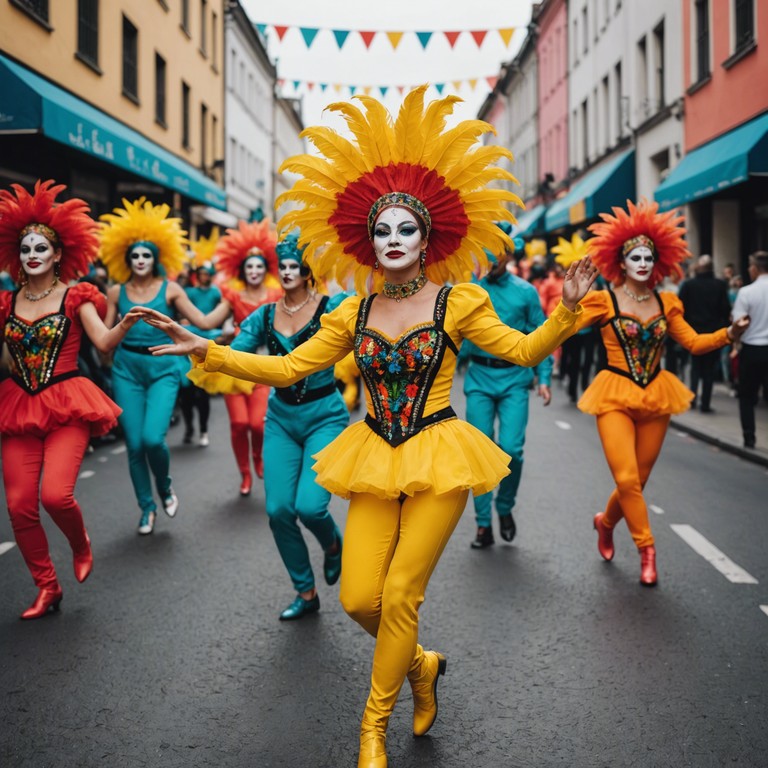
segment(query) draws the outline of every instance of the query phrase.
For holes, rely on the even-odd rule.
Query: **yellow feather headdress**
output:
[[[546,257],[547,253],[547,245],[545,240],[537,238],[530,241],[531,242],[526,243],[524,248],[526,257],[532,260],[538,257]]]
[[[100,218],[102,222],[100,233],[101,243],[99,256],[109,272],[110,278],[118,282],[125,282],[131,277],[131,271],[126,261],[126,253],[131,246],[140,241],[151,243],[158,249],[158,260],[168,275],[174,276],[182,270],[186,259],[185,252],[188,241],[180,218],[169,218],[170,208],[167,204],[154,205],[142,197],[133,202],[123,199],[123,208],[115,208],[112,213],[103,214]]]
[[[489,188],[490,182],[518,183],[511,172],[494,164],[504,159],[512,161],[512,154],[504,147],[480,144],[482,135],[496,130],[485,121],[467,120],[446,131],[446,121],[459,97],[451,96],[424,105],[425,84],[409,92],[395,121],[380,102],[369,96],[357,96],[365,111],[348,102],[334,103],[326,108],[343,116],[355,138],[352,142],[328,127],[309,127],[301,134],[314,144],[321,156],[304,154],[287,159],[280,168],[303,177],[275,201],[278,207],[291,200],[304,206],[284,214],[278,225],[281,231],[301,230],[299,244],[306,247],[305,258],[316,275],[345,286],[352,281],[358,293],[368,292],[376,259],[370,239],[371,222],[379,210],[395,205],[411,209],[428,231],[426,270],[428,277],[438,284],[468,280],[474,268],[489,266],[484,247],[497,254],[513,247],[509,237],[494,223],[499,220],[516,221],[504,202],[522,204],[517,195],[505,188]]]
[[[192,252],[192,256],[189,261],[189,266],[193,270],[203,267],[209,266],[213,267],[213,262],[214,256],[220,235],[219,227],[213,226],[210,237],[203,236],[196,240],[190,240],[189,247]]]
[[[568,268],[572,263],[581,259],[588,255],[589,251],[587,243],[580,237],[578,233],[574,233],[570,241],[562,237],[558,237],[558,244],[552,248],[552,252],[556,254],[555,261],[565,268]]]

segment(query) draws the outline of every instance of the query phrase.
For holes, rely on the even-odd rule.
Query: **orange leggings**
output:
[[[431,575],[465,507],[468,491],[458,491],[437,496],[432,491],[423,491],[402,500],[384,500],[367,493],[352,494],[344,537],[340,599],[345,611],[371,635],[376,638],[370,692],[363,720],[372,726],[385,729],[407,673],[421,665],[424,650],[418,643],[418,611]]]
[[[270,391],[270,387],[257,384],[250,395],[242,394],[225,395],[225,402],[230,419],[231,437],[231,442],[237,465],[242,476],[250,474],[250,454],[252,454],[254,466],[259,476],[263,476],[263,469],[262,450],[264,431],[264,420],[267,408],[267,401]]]
[[[671,416],[665,415],[639,420],[633,419],[628,413],[621,411],[611,411],[597,416],[597,427],[605,455],[616,486],[607,503],[604,520],[606,527],[612,528],[624,517],[637,549],[655,544],[650,527],[647,508],[642,492],[661,449]]]

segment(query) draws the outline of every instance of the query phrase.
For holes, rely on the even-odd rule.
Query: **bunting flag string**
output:
[[[421,84],[401,85],[403,84],[389,85],[334,83],[285,78],[281,77],[277,79],[277,84],[280,89],[291,87],[294,93],[303,90],[312,93],[317,86],[323,93],[330,87],[335,93],[339,94],[346,88],[353,95],[360,90],[367,95],[372,91],[376,90],[380,93],[382,98],[386,96],[389,90],[395,88],[402,95],[406,89],[409,90]],[[485,82],[492,91],[497,84],[499,79],[498,73],[490,76],[469,78],[450,81],[453,92],[460,92],[464,86],[474,92],[481,81]],[[449,83],[445,82],[430,83],[441,96]]]
[[[424,31],[409,32],[402,30],[359,30],[331,29],[319,27],[310,27],[256,23],[254,25],[262,36],[266,36],[269,28],[274,29],[278,42],[282,42],[287,34],[292,30],[298,30],[307,48],[311,48],[319,32],[330,31],[339,50],[343,48],[350,34],[354,32],[361,38],[366,50],[370,50],[372,44],[378,35],[383,35],[388,39],[393,51],[396,51],[405,34],[414,34],[424,51],[435,36],[443,36],[450,48],[454,49],[460,37],[465,34],[469,35],[479,49],[481,48],[490,32],[497,32],[505,48],[509,48],[516,28],[512,27],[478,30]]]

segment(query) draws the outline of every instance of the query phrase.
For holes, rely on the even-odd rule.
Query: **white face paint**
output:
[[[638,282],[647,282],[653,273],[654,259],[652,251],[646,246],[637,246],[630,251],[624,259],[626,271],[626,276]]]
[[[301,275],[300,270],[301,266],[300,262],[294,259],[290,259],[286,258],[279,261],[278,268],[278,272],[282,287],[286,290],[288,290],[302,283],[304,279]]]
[[[35,232],[29,232],[22,240],[20,244],[20,258],[23,269],[29,275],[44,275],[53,269],[54,263],[59,261],[53,246],[47,238]]]
[[[130,256],[131,270],[136,276],[141,277],[152,275],[153,271],[154,261],[155,261],[153,252],[147,247],[142,245],[137,245],[131,249]]]
[[[422,237],[415,215],[409,210],[401,207],[390,207],[381,212],[376,220],[373,232],[373,245],[376,256],[382,268],[395,271],[408,269],[419,261],[421,252],[426,246],[426,242]]]
[[[267,269],[264,260],[261,256],[252,256],[247,258],[244,264],[243,271],[247,285],[254,288],[260,286],[265,278]]]

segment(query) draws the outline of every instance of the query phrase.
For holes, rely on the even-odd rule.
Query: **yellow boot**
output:
[[[386,735],[384,731],[379,728],[374,728],[363,723],[361,727],[360,742],[360,749],[358,763],[358,768],[387,768],[387,758],[385,748],[385,741]]]
[[[437,687],[439,676],[445,673],[447,665],[445,657],[440,653],[433,651],[423,651],[420,659],[409,672],[407,676],[412,689],[414,704],[413,731],[415,736],[424,736],[432,726],[436,718],[438,709],[437,692]]]

